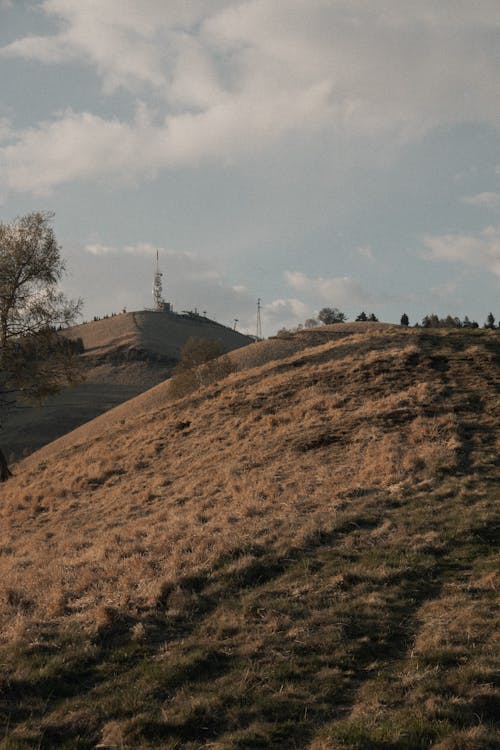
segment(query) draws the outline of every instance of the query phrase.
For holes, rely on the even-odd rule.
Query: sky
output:
[[[0,221],[8,222],[31,211],[54,211],[54,228],[68,267],[62,286],[68,295],[84,299],[84,318],[150,307],[155,256],[158,249],[166,299],[179,311],[196,309],[225,324],[255,334],[257,298],[262,298],[263,335],[304,322],[326,306],[341,308],[352,321],[361,310],[375,313],[380,320],[397,322],[405,311],[413,324],[427,314],[468,316],[482,324],[490,311],[500,318],[500,3],[496,0],[218,0],[0,0]]]

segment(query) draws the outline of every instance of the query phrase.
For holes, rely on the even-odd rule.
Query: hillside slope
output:
[[[1,437],[3,450],[14,459],[32,452],[101,414],[149,389],[169,377],[184,345],[191,336],[219,341],[227,352],[248,345],[252,339],[206,318],[199,316],[186,317],[151,311],[141,311],[122,314],[72,327],[61,333],[72,339],[82,339],[85,349],[82,359],[83,383],[67,388],[50,398],[41,406],[26,405],[4,416]]]
[[[229,376],[225,381],[173,403],[152,398],[146,411],[130,409],[128,417],[109,416],[26,459],[2,491],[0,589],[3,739],[0,748],[92,748],[96,743],[119,748],[308,748],[435,748],[441,750],[496,747],[495,722],[498,706],[494,633],[498,486],[499,338],[495,331],[422,332],[384,327],[356,332]]]
[[[236,371],[240,372],[288,357],[299,352],[331,342],[339,342],[348,337],[355,347],[375,349],[386,344],[386,334],[401,331],[400,327],[393,324],[351,323],[340,326],[336,325],[325,326],[312,330],[307,330],[275,337],[232,350],[228,355]],[[110,403],[104,413],[74,429],[66,432],[61,438],[55,439],[45,447],[42,453],[38,454],[37,459],[57,453],[66,447],[76,443],[86,442],[100,436],[104,430],[112,429],[145,412],[163,405],[169,398],[169,383],[166,379],[146,390],[138,396],[119,403],[116,407]],[[128,373],[132,368],[131,364],[123,370]],[[364,337],[362,346],[358,337]]]
[[[159,361],[174,362],[178,360],[180,351],[190,336],[220,341],[226,352],[251,343],[251,338],[201,315],[180,315],[147,310],[121,314],[72,327],[63,333],[70,338],[82,338],[86,356],[94,359],[133,360],[141,357],[141,353],[146,353],[151,358],[156,357]]]

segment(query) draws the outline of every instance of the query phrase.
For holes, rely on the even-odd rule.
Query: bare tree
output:
[[[80,379],[74,344],[61,336],[57,331],[75,321],[81,307],[81,301],[69,301],[57,287],[65,268],[51,223],[54,215],[35,211],[8,224],[0,223],[0,411],[12,408],[21,400],[40,400],[56,392],[67,383]],[[0,450],[0,480],[5,481],[10,475],[5,458]]]

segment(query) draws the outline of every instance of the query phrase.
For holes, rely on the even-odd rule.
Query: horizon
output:
[[[250,338],[258,339],[256,333],[241,330],[238,326],[223,323],[211,317],[204,311],[200,311],[196,308],[192,310],[159,310],[152,307],[146,307],[141,309],[131,309],[125,308],[100,315],[94,315],[86,319],[78,320],[68,328],[72,328],[103,320],[108,320],[119,315],[150,312],[185,317],[200,318],[227,328]],[[475,320],[466,314],[462,317],[449,315],[439,316],[435,313],[426,313],[413,321],[409,319],[408,325],[402,324],[400,320],[394,321],[377,319],[376,321],[345,317],[344,321],[336,321],[330,325],[340,325],[359,322],[374,322],[405,327],[416,328],[420,327],[425,328],[425,318],[438,317],[440,324],[444,324],[447,318],[453,318],[455,325],[440,325],[441,328],[465,328],[469,327],[488,328],[487,321],[488,316],[493,314],[495,320],[493,328],[500,328],[500,320],[490,311],[484,315],[484,320]],[[276,335],[282,330],[290,332],[296,332],[300,330],[312,330],[325,324],[316,316],[311,316],[305,321],[299,321],[290,327],[284,326],[271,333],[262,336],[262,340]],[[315,325],[306,325],[307,320],[312,319],[316,321]],[[369,315],[370,311],[361,309],[358,315],[364,312]],[[400,318],[407,314],[403,312]],[[84,317],[82,312],[79,317]]]

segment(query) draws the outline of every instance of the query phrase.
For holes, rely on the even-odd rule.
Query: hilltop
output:
[[[192,313],[176,314],[148,310],[120,314],[72,327],[63,332],[70,339],[82,338],[86,357],[96,361],[113,362],[141,360],[175,363],[179,358],[180,351],[190,336],[220,341],[226,352],[251,343],[251,338],[203,316]]]
[[[495,331],[416,331],[393,326],[354,325],[350,328],[337,326],[254,344],[231,355],[241,368],[224,380],[177,401],[169,401],[164,383],[35,453],[16,467],[16,477],[2,488],[0,570],[3,683],[0,713],[6,719],[0,748],[93,748],[97,743],[116,748],[303,748],[308,750],[433,748],[443,750],[496,747],[495,720],[498,713],[494,629],[499,462],[498,415],[500,339]]]
[[[35,450],[97,416],[145,391],[168,377],[179,358],[181,349],[191,336],[220,341],[225,351],[248,345],[253,339],[205,317],[197,315],[178,315],[152,311],[137,311],[112,316],[68,328],[61,333],[68,338],[82,341],[85,353],[81,354],[83,382],[66,389],[50,399],[42,406],[25,406],[7,415],[2,424],[2,445],[11,456],[18,458]]]

